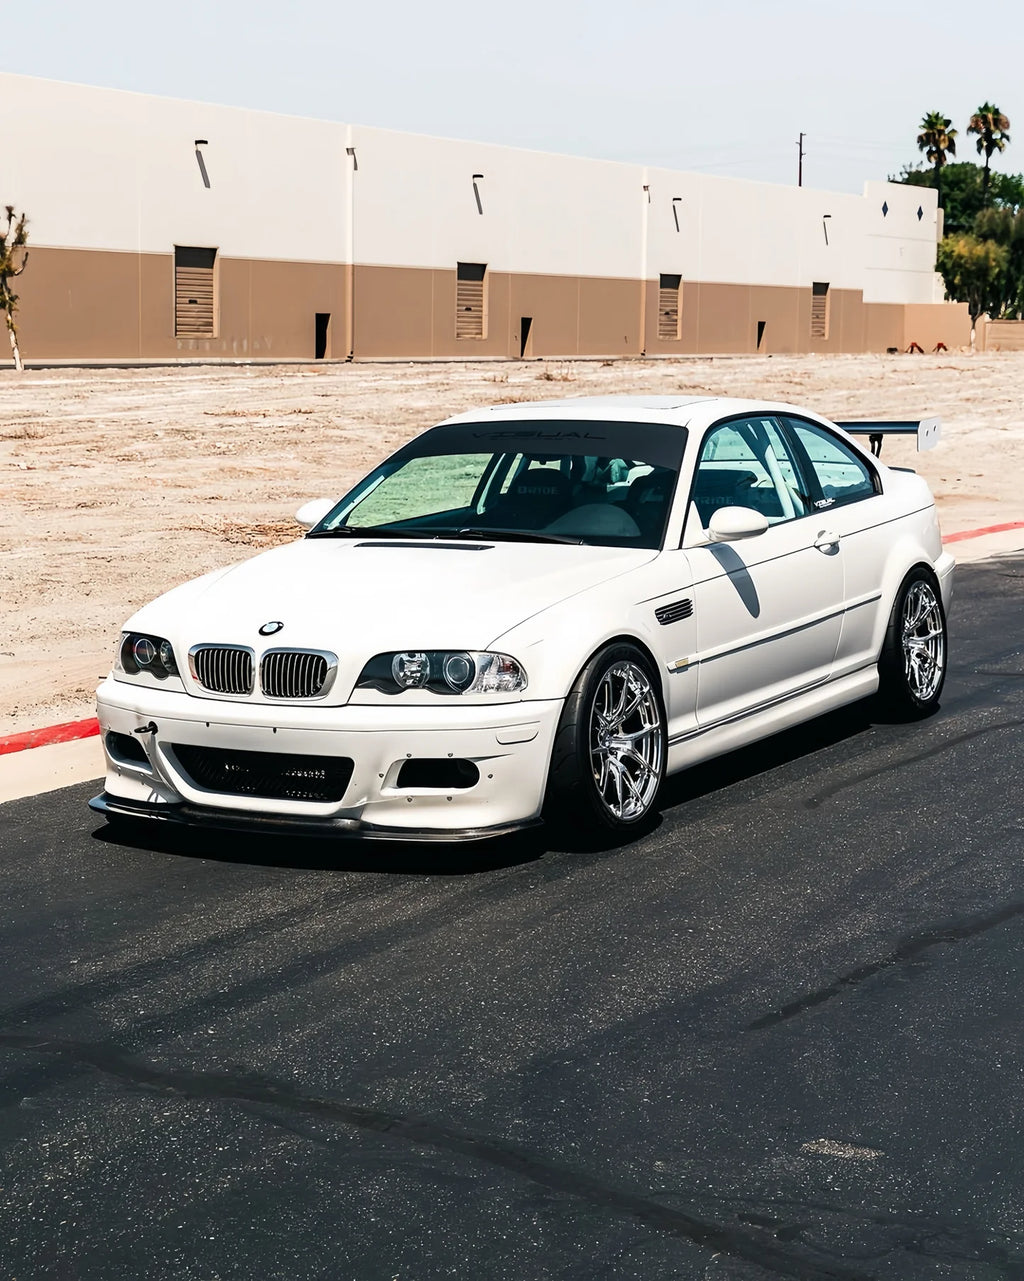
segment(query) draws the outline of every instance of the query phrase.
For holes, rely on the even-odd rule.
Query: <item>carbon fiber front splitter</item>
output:
[[[483,828],[453,829],[424,828],[420,829],[374,825],[351,819],[297,819],[290,816],[268,816],[182,804],[153,804],[131,801],[104,792],[88,801],[91,809],[109,819],[123,819],[168,823],[177,826],[265,835],[298,835],[324,838],[413,842],[463,842],[493,839],[540,825],[540,818]]]

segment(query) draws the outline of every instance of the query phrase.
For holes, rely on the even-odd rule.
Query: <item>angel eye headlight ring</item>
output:
[[[115,661],[115,670],[130,676],[146,673],[161,680],[171,676],[178,676],[179,672],[171,642],[164,638],[150,634],[126,632],[122,634]]]
[[[442,695],[517,693],[527,688],[527,675],[521,664],[512,656],[499,653],[456,650],[438,651],[410,650],[377,654],[365,664],[357,682],[357,688],[370,688],[388,694],[400,694],[408,690],[425,689]]]

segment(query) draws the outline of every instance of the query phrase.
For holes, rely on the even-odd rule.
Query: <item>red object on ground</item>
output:
[[[0,755],[11,753],[27,749],[86,738],[99,735],[100,727],[96,717],[24,732],[0,738]]]
[[[973,530],[957,532],[943,538],[943,543],[949,543],[995,533],[1010,531],[1024,528],[1024,520],[989,526]]]

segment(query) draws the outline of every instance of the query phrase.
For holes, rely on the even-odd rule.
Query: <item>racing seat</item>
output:
[[[693,488],[693,498],[704,529],[719,507],[751,507],[767,516],[782,516],[782,507],[775,489],[755,489],[756,473],[745,468],[717,468],[702,466],[697,471],[697,475]]]
[[[551,523],[569,507],[573,488],[572,478],[565,472],[550,467],[531,465],[514,480],[508,490],[488,513],[488,519],[497,529],[502,527],[538,530]]]
[[[658,470],[640,476],[631,483],[623,505],[636,523],[643,537],[648,540],[660,534],[664,526],[676,479],[675,474],[664,470]]]

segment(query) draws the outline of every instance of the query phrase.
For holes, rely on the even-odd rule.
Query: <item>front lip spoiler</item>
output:
[[[399,842],[457,842],[493,839],[540,825],[541,819],[533,819],[483,828],[450,829],[426,828],[418,829],[371,824],[352,819],[304,819],[287,816],[268,816],[182,804],[151,803],[131,801],[104,792],[88,801],[89,808],[105,817],[124,818],[167,823],[180,826],[265,835],[294,835]]]

